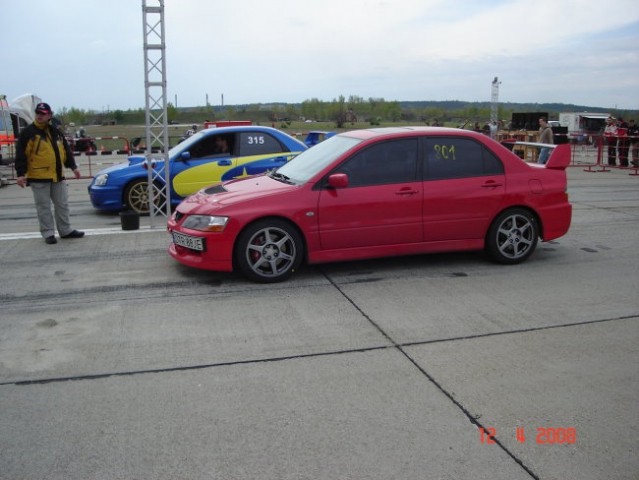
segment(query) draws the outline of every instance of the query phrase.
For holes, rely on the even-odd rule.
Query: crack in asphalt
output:
[[[351,299],[330,277],[326,276],[328,280],[353,307],[393,345],[387,348],[397,350],[423,375],[465,415],[470,422],[478,428],[486,430],[489,428],[483,425],[478,419],[439,382],[406,351],[405,347],[455,341],[463,341],[471,339],[511,334],[517,334],[578,326],[630,319],[638,319],[639,315],[626,316],[610,319],[603,319],[581,322],[574,322],[566,324],[498,332],[445,339],[406,343],[398,343],[376,322]],[[540,480],[539,476],[535,473],[495,435],[492,439],[504,452],[535,480]]]
[[[395,350],[399,352],[432,384],[477,428],[487,429],[469,409],[462,403],[408,353],[405,348],[440,343],[466,341],[479,338],[517,334],[633,319],[639,319],[639,314],[610,318],[488,333],[402,343],[398,342],[376,322],[326,273],[320,268],[320,272],[332,287],[341,295],[388,341],[390,345],[381,345],[361,348],[329,351],[274,357],[239,360],[206,364],[188,365],[162,368],[58,377],[0,382],[0,386],[25,386],[76,381],[88,381],[116,377],[126,377],[140,375],[190,371],[232,366],[279,362],[376,351]],[[183,281],[151,283],[141,286],[144,290],[162,289],[156,296],[167,297],[166,288],[188,287],[192,296],[211,295],[211,291],[192,292],[193,285],[202,285],[195,278]],[[541,478],[503,443],[497,436],[490,437],[498,447],[535,480]],[[112,287],[90,288],[79,292],[74,290],[74,294],[89,295],[97,293],[110,293],[126,291],[132,288],[127,285],[117,285]],[[8,301],[20,305],[22,298],[3,294],[0,298],[4,303]],[[139,295],[139,287],[136,287],[137,294],[134,298],[119,299],[115,301],[149,300],[149,295]],[[238,288],[231,287],[215,291],[215,295],[226,295],[231,292],[238,293]],[[378,281],[378,278],[348,280],[344,285]],[[61,296],[57,293],[36,295],[39,300],[49,300]],[[447,276],[467,276],[462,272],[448,272]],[[183,296],[185,292],[176,292],[167,296],[179,295]],[[33,304],[35,300],[31,295],[29,303]],[[269,289],[278,288],[270,284]],[[244,290],[255,292],[255,288]],[[49,302],[47,306],[54,304],[60,303]]]
[[[442,339],[404,343],[398,343],[377,323],[365,312],[340,287],[327,277],[329,281],[355,309],[359,311],[363,317],[389,341],[393,344],[386,349],[396,349],[425,377],[463,413],[471,423],[479,429],[488,430],[488,427],[484,425],[458,400],[404,349],[408,347],[426,345],[437,343],[463,341],[480,338],[524,333],[595,324],[632,319],[639,319],[639,314],[607,319],[602,319],[580,322],[574,322],[565,324],[497,332]],[[539,476],[514,453],[496,436],[490,438],[514,461],[535,480],[540,480]]]
[[[22,380],[15,380],[4,382],[0,382],[0,386],[18,386],[100,379],[112,377],[122,377],[153,373],[163,373],[179,371],[199,370],[204,369],[248,364],[269,363],[291,360],[375,351],[396,349],[401,351],[412,363],[416,363],[403,349],[409,347],[428,345],[438,343],[458,342],[482,338],[525,333],[611,322],[633,319],[639,320],[639,314],[611,318],[569,323],[563,324],[512,330],[472,335],[402,343],[397,343],[366,314],[347,297],[349,301],[369,322],[377,328],[380,332],[391,344],[340,350],[329,351],[274,357],[259,358],[222,362],[151,369],[104,373]],[[476,419],[472,416],[471,421],[477,425]]]

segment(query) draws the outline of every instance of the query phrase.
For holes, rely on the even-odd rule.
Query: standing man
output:
[[[604,131],[604,139],[608,146],[608,166],[616,166],[617,148],[617,129],[616,120],[612,117],[608,117],[606,120],[606,125]]]
[[[30,186],[33,194],[41,233],[47,244],[57,244],[55,233],[56,226],[61,238],[70,239],[83,237],[85,233],[73,229],[70,224],[68,202],[68,188],[63,171],[64,167],[71,169],[76,179],[81,176],[68,143],[61,132],[49,123],[53,113],[48,103],[38,103],[35,109],[36,118],[34,122],[22,130],[18,139],[15,166],[17,177],[17,184],[22,188]],[[53,202],[54,215],[50,209]]]
[[[548,144],[554,144],[554,137],[552,129],[549,125],[545,117],[541,117],[539,120],[540,129],[539,130],[539,143]],[[545,164],[549,157],[551,148],[547,147],[542,147],[539,152],[538,163],[541,164]]]
[[[628,156],[629,148],[628,129],[628,125],[620,116],[617,122],[618,150],[618,153],[620,166],[624,167],[628,167]]]
[[[631,165],[639,168],[639,126],[635,124],[635,119],[630,119],[628,127],[628,134],[630,142],[632,157]]]

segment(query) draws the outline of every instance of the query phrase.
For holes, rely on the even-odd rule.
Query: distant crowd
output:
[[[633,118],[627,122],[622,118],[615,118],[611,116],[607,118],[604,132],[604,136],[608,149],[608,165],[613,166],[617,166],[617,158],[619,161],[619,166],[624,167],[632,166],[639,167],[639,128]],[[632,160],[629,164],[629,153],[631,153]]]

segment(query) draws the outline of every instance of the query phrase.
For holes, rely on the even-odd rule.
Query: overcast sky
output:
[[[636,0],[606,2],[595,0],[164,0],[168,100],[181,108],[206,104],[219,105],[224,95],[224,105],[278,102],[297,103],[314,97],[328,102],[342,95],[391,100],[439,100],[490,101],[493,77],[500,78],[500,102],[567,103],[606,108],[639,109],[639,5]],[[0,93],[11,99],[26,93],[37,94],[55,110],[74,107],[96,111],[145,107],[142,0],[0,0],[2,33]],[[159,0],[147,0],[148,7],[160,5]]]

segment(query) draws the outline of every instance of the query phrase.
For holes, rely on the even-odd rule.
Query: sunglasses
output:
[[[50,112],[42,111],[36,111],[36,114],[42,115],[46,115],[51,113]]]

